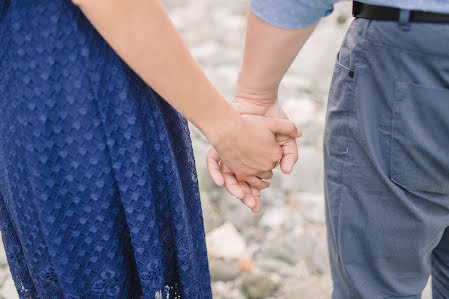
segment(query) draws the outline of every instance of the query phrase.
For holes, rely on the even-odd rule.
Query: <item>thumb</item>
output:
[[[276,119],[270,118],[268,119],[267,120],[268,124],[268,128],[274,133],[275,133],[288,136],[292,138],[297,138],[301,136],[302,135],[301,131],[297,129],[294,123],[288,120],[282,119]]]
[[[292,171],[294,166],[298,159],[291,154],[287,154],[289,155],[286,155],[282,158],[280,163],[280,167],[283,173],[288,174],[290,174]]]
[[[292,172],[294,164],[297,162],[298,158],[298,150],[297,145],[295,139],[289,138],[280,142],[282,147],[283,152],[283,156],[280,163],[281,170],[286,174],[288,174]],[[282,136],[277,135],[276,139],[278,141],[285,138]]]

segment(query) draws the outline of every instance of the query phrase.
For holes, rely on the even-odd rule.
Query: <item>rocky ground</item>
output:
[[[221,188],[216,188],[208,176],[205,161],[208,143],[196,129],[192,127],[192,135],[196,156],[206,229],[214,298],[221,299],[270,298],[300,298],[311,299],[330,298],[332,284],[330,278],[324,220],[322,139],[327,95],[336,53],[351,20],[349,3],[337,4],[335,12],[331,16],[324,18],[295,62],[283,82],[280,92],[280,100],[287,113],[303,131],[304,135],[299,142],[300,159],[292,174],[285,176],[277,170],[270,189],[263,191],[264,211],[256,216]],[[185,39],[193,54],[213,82],[226,98],[231,99],[240,64],[244,37],[245,16],[247,11],[247,0],[230,0],[218,2],[213,0],[182,1],[178,0],[164,0],[169,13]],[[0,249],[0,298],[12,299],[17,297],[8,269],[4,253]],[[423,298],[431,298],[428,287]]]

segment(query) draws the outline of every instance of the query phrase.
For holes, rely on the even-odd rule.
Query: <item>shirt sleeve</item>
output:
[[[339,0],[250,0],[250,8],[251,12],[264,21],[274,26],[287,29],[298,29],[310,26],[318,22],[321,18],[330,14],[333,10],[333,4]]]

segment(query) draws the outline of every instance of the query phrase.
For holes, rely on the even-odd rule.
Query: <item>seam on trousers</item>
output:
[[[342,273],[349,286],[356,291],[356,289],[352,287],[352,281],[346,271],[343,256],[342,229],[342,221],[343,207],[344,197],[342,196],[343,192],[343,188],[346,188],[344,177],[346,168],[346,164],[349,153],[349,135],[352,131],[350,125],[346,123],[346,132],[345,136],[346,140],[346,151],[343,163],[342,170],[341,179],[340,198],[337,228],[337,247],[339,262],[341,265]],[[355,60],[352,61],[355,76],[354,74],[353,82],[354,88],[351,101],[353,106],[352,112],[355,116],[358,105],[359,96],[358,98],[359,81],[359,77],[360,67],[356,66],[365,60],[364,54],[364,50],[367,43],[366,39],[363,38],[361,42],[351,52],[354,54]],[[366,24],[364,30],[364,34],[370,23],[370,22]]]

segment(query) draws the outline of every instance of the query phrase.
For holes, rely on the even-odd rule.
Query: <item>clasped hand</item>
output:
[[[229,193],[239,199],[255,213],[261,212],[262,206],[260,190],[270,187],[269,180],[273,175],[272,169],[280,162],[281,170],[286,174],[290,173],[298,159],[298,152],[295,139],[300,137],[301,133],[289,119],[276,100],[262,101],[240,97],[235,97],[232,104],[234,108],[242,115],[241,123],[237,125],[230,125],[228,132],[210,147],[206,160],[210,176],[218,186],[224,186]]]

